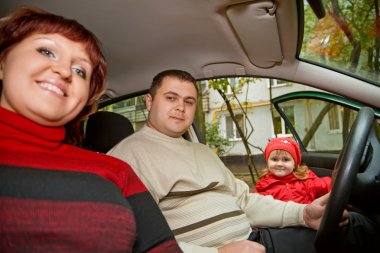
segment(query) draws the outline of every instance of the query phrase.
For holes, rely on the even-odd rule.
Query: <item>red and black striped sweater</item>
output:
[[[165,220],[153,199],[129,165],[115,158],[61,143],[65,136],[64,127],[52,128],[39,125],[17,114],[0,107],[0,252],[166,252],[181,252]]]

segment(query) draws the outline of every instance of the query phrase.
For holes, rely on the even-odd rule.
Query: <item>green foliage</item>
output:
[[[209,80],[209,87],[210,87],[215,90],[220,90],[224,92],[226,94],[228,90],[228,86],[230,86],[231,91],[236,94],[237,93],[241,92],[244,86],[250,83],[254,83],[254,78],[239,77],[237,83],[233,81],[232,82],[233,78],[222,78]],[[235,86],[230,84],[235,83]]]
[[[234,120],[237,125],[235,112],[236,113],[238,107],[243,114],[247,113],[243,107],[249,103],[245,101],[240,101],[236,94],[242,92],[243,88],[246,87],[248,88],[249,84],[255,83],[255,78],[243,77],[237,78],[225,78],[213,79],[208,81],[209,87],[219,92],[223,99],[230,115]],[[208,144],[212,147],[217,149],[218,156],[226,152],[226,149],[232,145],[229,141],[225,139],[220,137],[219,133],[220,133],[219,127],[220,123],[219,117],[216,124],[205,124],[206,128],[206,139]],[[243,132],[243,129],[240,129],[239,133],[246,148],[249,149],[248,141],[249,135]],[[232,92],[232,94],[227,94],[228,90]],[[249,121],[248,117],[244,117],[246,121]],[[249,154],[251,150],[247,150],[247,154]]]
[[[377,81],[379,72],[379,59],[378,54],[380,50],[378,34],[376,25],[378,16],[379,8],[377,0],[364,0],[358,1],[336,0],[322,0],[326,9],[326,14],[325,18],[318,20],[313,14],[309,5],[305,2],[305,13],[304,34],[301,57],[305,58],[358,74],[364,77]]]
[[[224,101],[224,103],[235,125],[248,156],[248,161],[247,165],[252,178],[252,182],[256,183],[255,174],[257,175],[257,170],[254,163],[252,154],[250,148],[250,146],[256,147],[252,145],[248,142],[248,138],[254,130],[252,125],[249,119],[246,114],[246,108],[243,108],[243,103],[246,104],[246,101],[241,102],[236,94],[241,92],[244,87],[249,88],[249,84],[253,83],[258,79],[243,77],[238,78],[224,78],[209,80],[209,87],[218,91]],[[227,151],[225,149],[231,145],[229,141],[224,139],[219,136],[219,119],[217,124],[211,125],[206,125],[206,139],[210,146],[214,147],[216,149],[219,156]],[[233,104],[235,100],[238,106],[237,106],[245,117],[245,122],[248,122],[252,132],[248,133],[240,125],[235,114],[235,110]],[[227,94],[230,90],[233,94]]]
[[[229,82],[227,78],[222,78],[218,79],[215,79],[209,80],[209,87],[213,88],[215,90],[221,90],[225,92],[227,92],[228,88]]]
[[[227,150],[228,148],[232,146],[232,143],[226,139],[220,136],[220,120],[219,117],[216,123],[205,123],[205,135],[206,141],[209,147],[213,148],[217,151],[217,155],[220,156],[224,154]]]

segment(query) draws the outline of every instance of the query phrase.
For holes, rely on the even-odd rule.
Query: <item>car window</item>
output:
[[[378,23],[377,5],[376,1],[355,1],[337,0],[333,1],[322,0],[326,15],[322,18],[318,20],[307,1],[304,1],[304,34],[301,51],[299,57],[301,61],[307,61],[333,69],[369,82],[379,86],[380,79],[379,58],[379,44],[377,23]]]
[[[276,109],[276,115],[282,115],[287,135],[294,135],[303,145],[307,151],[324,152],[339,152],[342,148],[357,114],[357,112],[363,105],[345,98],[328,93],[312,91],[296,92],[283,95],[273,99],[274,106]],[[379,110],[375,110],[375,116],[378,120],[380,114]]]
[[[283,102],[278,104],[278,108],[287,118],[289,123],[293,126],[295,131],[306,149],[309,151],[339,152],[342,148],[350,128],[356,116],[357,112],[352,109],[326,101],[315,99],[296,99]],[[291,132],[288,126],[288,131]]]
[[[147,119],[147,112],[145,104],[145,95],[141,95],[134,97],[123,100],[101,108],[100,110],[105,111],[110,111],[115,112],[124,116],[129,119],[132,124],[135,131],[137,131],[143,127]]]
[[[230,102],[231,112],[219,92],[210,85],[208,81],[199,81],[198,85],[201,92],[195,122],[198,135],[198,140],[193,134],[191,140],[196,141],[205,139],[207,144],[217,152],[219,156],[237,156],[244,155],[246,151],[241,135],[247,136],[252,154],[260,156],[268,140],[274,137],[288,137],[300,139],[307,151],[339,152],[348,133],[358,110],[362,105],[354,101],[299,84],[281,80],[261,78],[253,79],[238,89],[239,78],[233,78],[223,93]],[[148,114],[145,105],[145,94],[134,97],[128,98],[101,108],[103,110],[116,112],[128,118],[136,131],[142,128],[147,120]],[[272,108],[271,99],[275,103]],[[239,133],[239,127],[243,132]],[[375,112],[379,115],[380,111]]]
[[[205,140],[206,144],[213,149],[231,171],[252,186],[254,181],[248,171],[247,166],[249,159],[253,159],[254,171],[265,167],[263,151],[269,140],[274,137],[289,137],[299,140],[307,151],[333,154],[335,158],[343,146],[344,142],[358,111],[363,105],[357,102],[308,86],[283,80],[263,78],[226,78],[224,79],[198,81],[198,87],[200,91],[194,127],[189,134],[183,136],[188,140],[197,142]],[[131,97],[106,106],[101,109],[118,113],[128,118],[136,131],[142,128],[149,116],[145,106],[145,94],[134,97]],[[224,96],[228,101],[229,107],[223,98]],[[376,115],[380,115],[380,111],[376,111]],[[246,141],[241,136],[246,136]]]

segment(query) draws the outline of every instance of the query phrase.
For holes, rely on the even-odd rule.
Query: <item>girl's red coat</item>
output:
[[[293,201],[298,203],[307,204],[311,203],[315,199],[327,193],[331,190],[331,177],[324,177],[320,178],[315,175],[310,169],[307,175],[307,179],[302,180],[297,178],[292,174],[284,177],[277,177],[271,174],[266,175],[257,182],[254,192],[264,195],[272,195],[276,199],[287,201]]]

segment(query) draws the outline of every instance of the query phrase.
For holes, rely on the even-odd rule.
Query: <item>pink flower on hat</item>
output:
[[[291,154],[294,160],[296,165],[299,165],[301,161],[301,152],[298,144],[293,140],[289,138],[273,138],[267,145],[264,152],[265,157],[266,161],[267,161],[270,154],[273,150],[282,150],[286,151]]]

